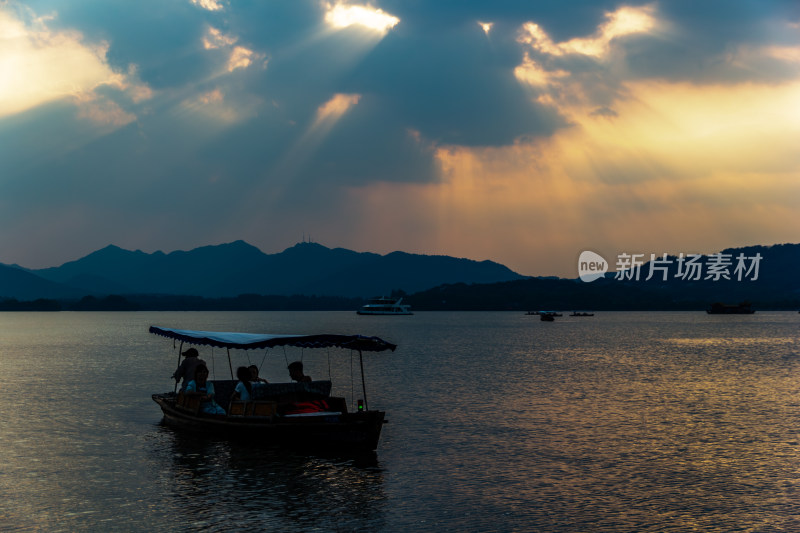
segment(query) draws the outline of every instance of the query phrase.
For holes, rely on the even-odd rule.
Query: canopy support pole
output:
[[[177,373],[177,368],[179,368],[181,363],[181,355],[182,351],[183,341],[181,341],[178,352],[178,364],[176,367],[176,371]],[[178,380],[175,380],[174,390],[173,393],[177,392],[178,382]]]
[[[227,354],[229,365],[231,376],[232,381],[234,378],[232,367],[231,359],[230,354],[230,348],[227,348]]]
[[[365,380],[362,351],[358,349],[360,366],[361,371],[362,389],[364,400],[364,410],[368,412],[368,406],[366,389]]]

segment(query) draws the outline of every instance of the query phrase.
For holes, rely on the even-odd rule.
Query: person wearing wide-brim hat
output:
[[[182,378],[181,390],[184,390],[187,384],[195,378],[195,370],[197,366],[201,364],[206,365],[205,361],[199,358],[199,352],[194,348],[190,348],[180,354],[185,358],[173,374],[172,378],[179,382]]]

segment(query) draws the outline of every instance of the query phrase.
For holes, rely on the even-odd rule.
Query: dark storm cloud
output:
[[[437,180],[436,149],[456,145],[469,147],[508,146],[522,139],[546,137],[570,125],[555,106],[535,100],[562,87],[527,87],[514,76],[527,51],[545,70],[565,73],[564,82],[591,96],[593,114],[615,119],[614,101],[624,95],[626,81],[648,79],[691,83],[776,82],[797,77],[797,64],[758,55],[764,46],[797,46],[800,5],[797,1],[663,1],[659,2],[452,0],[421,2],[386,0],[371,3],[401,20],[383,36],[355,27],[336,30],[327,27],[319,0],[274,1],[244,0],[222,2],[223,10],[209,11],[186,0],[129,2],[100,0],[31,0],[18,10],[41,17],[52,31],[78,31],[86,44],[108,43],[104,61],[127,82],[91,88],[95,101],[76,103],[69,96],[0,120],[0,223],[57,207],[83,214],[94,228],[104,223],[100,211],[114,209],[127,221],[154,216],[180,218],[201,213],[193,224],[208,229],[236,216],[240,198],[268,193],[271,202],[291,197],[295,211],[335,198],[335,187],[359,187],[378,181],[428,183]],[[554,57],[517,41],[524,22],[536,22],[555,44],[593,36],[611,13],[623,6],[649,6],[660,23],[657,31],[627,35],[611,42],[615,53],[604,59],[573,54]],[[319,110],[337,94],[359,97],[325,133],[314,132]],[[79,106],[102,103],[125,119],[116,125],[93,120]],[[236,68],[228,63],[237,46],[250,54],[250,63]],[[135,97],[130,85],[138,84],[153,92]],[[203,46],[211,30],[218,32],[219,41]],[[487,36],[477,22],[493,23]]]
[[[35,2],[30,5],[43,13],[58,10],[51,26],[78,29],[90,39],[105,39],[109,44],[108,61],[121,72],[136,64],[139,79],[154,91],[185,87],[189,93],[172,94],[171,99],[140,104],[152,113],[163,113],[189,95],[223,86],[227,102],[253,96],[265,104],[255,115],[220,134],[212,144],[195,148],[200,159],[227,162],[229,173],[263,177],[313,122],[317,108],[337,93],[359,94],[363,96],[303,164],[306,181],[331,177],[347,181],[390,180],[425,180],[433,178],[432,145],[498,146],[510,144],[521,137],[549,135],[567,123],[552,109],[537,105],[514,77],[513,68],[521,62],[522,48],[516,39],[522,23],[532,20],[541,26],[555,43],[591,35],[620,2],[572,2],[567,10],[562,3],[445,1],[433,5],[394,1],[381,2],[381,7],[401,20],[375,47],[359,52],[352,41],[358,38],[356,28],[326,33],[319,1],[271,2],[242,1],[225,5],[224,11],[209,12],[187,2],[148,1],[136,3],[95,1],[69,3]],[[736,43],[757,43],[768,38],[768,22],[798,12],[793,2],[719,3],[659,2],[657,16],[670,22],[678,35],[627,38],[629,67],[640,77],[659,76],[682,80],[714,75],[714,63]],[[269,67],[234,73],[236,81],[217,81],[211,75],[223,66],[229,50],[204,50],[200,42],[210,26],[263,56]],[[604,105],[614,98],[619,83],[594,60],[572,56],[546,60],[552,69],[562,68],[582,78],[587,90],[598,95],[598,105]],[[163,133],[147,127],[164,122],[137,113],[142,134],[152,141],[142,152],[143,165],[147,150],[155,150]],[[181,142],[191,143],[195,132],[170,129],[174,157],[191,155],[192,149],[180,150]],[[478,20],[496,24],[487,37],[477,25]],[[408,132],[419,132],[421,141],[412,140]],[[170,162],[169,152],[158,156]]]
[[[405,126],[419,130],[424,137],[440,144],[453,144],[473,146],[493,146],[510,144],[519,136],[547,135],[563,124],[558,117],[535,104],[514,78],[507,41],[498,39],[496,52],[475,21],[441,34],[405,39],[398,35],[389,35],[359,68],[350,84],[354,90],[364,86],[365,91],[379,93],[388,106],[392,107],[398,120],[405,122]]]
[[[35,0],[26,3],[40,15],[56,15],[46,23],[53,30],[79,30],[89,42],[105,41],[110,45],[106,55],[109,65],[119,71],[125,72],[131,64],[138,65],[140,78],[153,88],[171,87],[207,76],[212,67],[210,58],[197,47],[207,24],[214,15],[192,5],[187,1],[144,0],[135,2],[92,0],[80,0],[69,2]]]
[[[388,139],[397,139],[397,130],[415,129],[427,139],[440,144],[497,145],[509,144],[522,135],[547,135],[564,123],[551,113],[534,105],[513,77],[513,67],[520,62],[521,52],[515,40],[518,26],[510,23],[487,39],[477,24],[480,15],[492,20],[495,7],[446,2],[424,12],[416,11],[402,3],[384,3],[380,6],[402,21],[356,64],[346,65],[349,42],[357,38],[358,30],[349,28],[317,39],[311,38],[321,23],[321,16],[315,11],[316,3],[293,2],[292,7],[281,6],[279,12],[270,12],[263,4],[235,6],[231,18],[243,40],[266,52],[270,59],[268,72],[263,79],[264,92],[289,106],[296,106],[307,113],[334,93],[374,94],[393,111],[385,114],[371,127],[369,134],[373,143],[380,140],[383,132],[388,132]],[[499,4],[496,9],[507,21],[523,12],[534,15],[530,9],[511,9],[509,5]],[[244,18],[239,8],[252,6],[256,14]],[[395,118],[391,123],[384,120],[390,115]]]
[[[788,69],[786,63],[767,58],[752,59],[748,61],[735,61],[735,56],[749,49],[757,49],[763,46],[798,46],[798,32],[796,24],[800,22],[800,3],[790,0],[771,0],[760,2],[730,2],[721,0],[704,2],[657,2],[659,17],[669,23],[669,32],[635,40],[627,50],[627,58],[633,77],[654,78],[701,83],[731,83],[761,81],[770,83],[794,78],[797,69]]]

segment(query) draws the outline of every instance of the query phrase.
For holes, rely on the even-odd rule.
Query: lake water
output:
[[[0,313],[0,383],[6,400],[0,404],[0,531],[442,531],[800,531],[800,314],[762,311],[750,316],[710,316],[703,313],[601,313],[587,318],[563,317],[550,324],[520,313],[421,313],[407,317],[362,317],[350,312],[244,313]],[[354,457],[308,455],[180,433],[161,425],[161,412],[149,395],[173,389],[170,377],[179,359],[171,341],[147,333],[149,325],[209,330],[293,333],[359,333],[379,336],[400,345],[395,353],[365,354],[369,407],[387,411],[388,421],[376,454]],[[335,381],[335,393],[354,401],[361,385],[349,378],[352,354],[335,349],[318,353],[289,349],[235,354],[234,365],[252,361],[271,382],[286,379],[286,363],[302,357],[309,375]],[[225,352],[201,347],[201,353],[221,380],[230,376]]]

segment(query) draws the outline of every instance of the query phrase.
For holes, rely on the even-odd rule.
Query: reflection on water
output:
[[[672,343],[685,346],[703,346],[707,347],[711,346],[730,347],[738,346],[773,345],[792,344],[797,340],[790,337],[779,338],[771,337],[735,337],[727,338],[713,337],[711,338],[684,338],[664,339],[663,342]]]
[[[220,530],[240,527],[244,524],[257,524],[267,530],[379,530],[383,524],[382,518],[385,495],[382,488],[383,476],[374,453],[353,457],[298,455],[286,450],[265,448],[254,443],[200,437],[160,426],[151,437],[150,456],[159,474],[156,483],[162,487],[166,505],[175,510],[175,520],[192,530]]]
[[[754,315],[715,316],[702,313],[600,313],[590,318],[561,318],[550,324],[516,313],[421,313],[408,317],[359,317],[351,313],[0,313],[0,445],[0,531],[183,531],[187,530],[370,531],[800,531],[800,355],[797,313],[758,313]],[[311,455],[261,447],[253,443],[202,438],[161,426],[161,414],[149,394],[169,390],[176,359],[171,343],[146,333],[150,324],[210,330],[303,333],[329,331],[378,335],[399,345],[398,352],[365,355],[370,406],[388,411],[378,453],[357,457]],[[309,354],[257,354],[265,378],[284,379],[287,358],[302,358],[310,375],[327,377],[330,361],[337,394],[352,395],[353,385],[335,365],[351,366],[350,354],[326,354],[318,361]],[[228,369],[216,353],[217,368]]]

